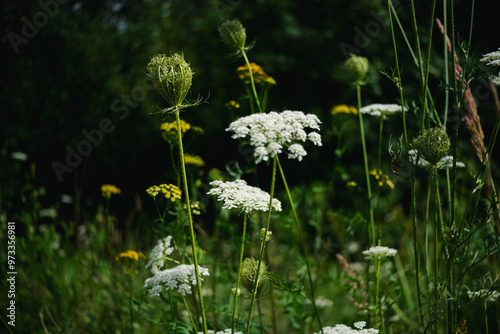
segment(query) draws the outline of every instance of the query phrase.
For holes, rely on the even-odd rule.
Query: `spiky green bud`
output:
[[[257,274],[258,262],[253,258],[245,258],[242,264],[241,275],[241,281],[243,285],[249,292],[253,292],[256,280],[257,282],[257,291],[258,293],[267,276],[266,271],[266,265],[262,260],[259,272],[259,276],[257,279]]]
[[[153,56],[147,67],[147,75],[164,99],[173,107],[177,107],[182,105],[191,86],[193,73],[188,63],[184,60],[183,55],[175,54],[168,56],[161,54]]]
[[[439,127],[434,128],[430,128],[423,131],[423,133],[416,138],[413,139],[412,144],[413,149],[417,150],[418,154],[427,161],[433,165],[437,165],[437,164],[447,153],[450,146],[450,141],[445,131]]]
[[[222,39],[227,46],[233,50],[237,52],[245,49],[246,37],[246,31],[239,20],[235,19],[236,20],[225,20],[219,28],[219,32]]]
[[[346,60],[345,64],[352,78],[354,83],[359,84],[363,84],[368,70],[369,62],[367,58],[358,56],[353,54],[348,60]]]

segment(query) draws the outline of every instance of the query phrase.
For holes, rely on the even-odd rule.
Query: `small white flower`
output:
[[[301,161],[303,157],[307,155],[307,153],[301,144],[292,144],[288,149],[289,155],[288,153],[288,158],[293,159],[297,159],[300,161]]]
[[[497,301],[495,300],[500,297],[500,293],[496,291],[493,291],[485,289],[480,289],[482,290],[474,291],[468,291],[468,297],[472,299],[478,298],[482,299],[486,299],[486,301],[493,302]]]
[[[402,112],[402,108],[401,105],[395,104],[371,104],[360,109],[360,113],[378,117],[382,116],[384,118],[393,114]],[[404,110],[407,111],[407,109],[405,106]]]
[[[151,271],[154,275],[163,268],[164,264],[165,257],[169,255],[173,252],[174,248],[170,246],[172,236],[168,236],[162,240],[160,239],[157,244],[152,250],[150,256],[150,260],[146,266],[146,268],[151,267]]]
[[[231,123],[226,130],[233,132],[232,138],[236,139],[250,137],[250,144],[255,148],[254,153],[255,162],[267,161],[282,152],[282,147],[289,146],[289,153],[288,157],[300,160],[306,155],[304,148],[292,147],[297,142],[311,141],[314,145],[321,146],[321,136],[316,132],[307,133],[305,129],[311,129],[319,131],[321,122],[316,115],[310,114],[307,115],[300,111],[291,111],[287,110],[280,113],[275,112],[254,114],[241,118]]]
[[[480,61],[484,62],[488,65],[493,65],[500,66],[500,49],[499,47],[499,51],[496,51],[483,55],[483,58],[480,59]]]
[[[396,255],[397,251],[396,249],[388,248],[390,247],[380,246],[376,246],[362,252],[366,259],[378,258],[387,257],[392,257]]]
[[[259,188],[247,185],[246,181],[240,180],[223,182],[218,180],[210,182],[212,189],[206,193],[209,195],[216,196],[218,201],[223,201],[223,209],[237,209],[249,213],[253,211],[260,211],[267,212],[269,208],[270,194],[264,191]],[[272,207],[277,211],[281,211],[281,202],[276,199],[272,199]]]
[[[409,160],[412,164],[417,165],[423,167],[429,167],[433,165],[421,156],[418,155],[418,151],[414,149],[408,151],[408,153]],[[437,169],[453,168],[453,156],[446,155],[436,164]],[[465,164],[462,162],[457,161],[456,163],[456,167],[459,168],[465,168]]]
[[[207,333],[210,334],[232,334],[231,329],[226,329],[222,331],[220,331],[208,330]],[[237,331],[239,332],[234,332],[234,334],[242,334],[244,333]],[[203,334],[203,332],[198,332],[198,334]]]
[[[177,292],[184,296],[192,293],[191,286],[196,284],[196,273],[194,264],[190,265],[182,264],[175,267],[156,272],[153,277],[149,278],[145,281],[144,287],[149,288],[150,296],[158,296],[163,289]],[[208,276],[209,272],[207,268],[199,266],[198,267],[201,282],[203,280],[201,276]]]
[[[379,331],[376,329],[371,328],[365,329],[363,329],[367,322],[361,321],[359,322],[354,323],[354,326],[358,329],[354,329],[348,326],[342,324],[336,325],[333,327],[325,327],[322,329],[322,333],[325,334],[354,334],[358,333],[367,334],[377,334]],[[320,334],[318,333],[313,333],[316,334]]]
[[[11,153],[11,158],[15,160],[24,161],[26,161],[28,159],[28,155],[26,153],[18,151]]]

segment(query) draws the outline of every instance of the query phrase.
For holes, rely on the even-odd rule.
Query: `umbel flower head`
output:
[[[395,256],[397,253],[397,251],[398,250],[383,246],[374,246],[376,247],[371,247],[371,248],[362,252],[366,259],[378,258],[391,257]]]
[[[339,104],[341,105],[336,105],[336,106],[332,108],[331,113],[332,115],[345,114],[351,114],[356,115],[358,114],[358,110],[353,106],[349,106],[344,104]]]
[[[359,56],[352,54],[350,58],[346,60],[345,64],[352,78],[354,83],[360,85],[364,84],[364,79],[368,71],[369,63],[367,58]]]
[[[177,292],[184,296],[192,293],[191,289],[191,285],[195,285],[197,282],[194,264],[190,265],[182,264],[175,267],[156,272],[153,277],[149,278],[145,281],[144,287],[149,288],[150,296],[159,296],[163,289]],[[202,281],[202,275],[208,276],[210,271],[206,268],[198,266],[198,270],[200,277],[200,281]]]
[[[223,209],[236,209],[248,213],[255,211],[260,211],[267,212],[269,208],[270,196],[268,193],[259,188],[247,185],[246,181],[243,180],[229,181],[224,182],[217,180],[210,182],[212,189],[206,193],[207,195],[216,196],[218,201],[223,201]],[[272,207],[277,211],[281,211],[281,202],[276,199],[272,199]]]
[[[437,166],[438,162],[445,157],[448,150],[450,146],[450,142],[448,137],[445,131],[439,127],[434,128],[430,128],[423,131],[423,133],[416,138],[413,139],[412,144],[413,149],[417,150],[420,155],[433,166]]]
[[[108,184],[104,184],[101,186],[101,190],[102,196],[106,199],[110,199],[113,194],[120,194],[121,192],[121,190],[114,185]]]
[[[276,155],[282,153],[284,145],[288,147],[288,158],[301,160],[307,153],[302,145],[298,143],[309,140],[315,145],[320,146],[322,145],[320,133],[314,132],[306,133],[305,129],[309,128],[319,131],[321,122],[316,115],[308,114],[307,115],[300,111],[291,111],[287,110],[280,113],[272,112],[266,114],[262,113],[253,114],[239,119],[231,123],[226,130],[233,132],[232,138],[236,139],[250,137],[250,144],[255,148],[254,155],[257,163],[271,159]]]
[[[355,334],[359,333],[366,334],[376,334],[380,332],[376,329],[370,328],[365,329],[364,327],[366,326],[366,322],[362,321],[361,321],[354,323],[354,325],[355,329],[352,328],[346,325],[340,324],[333,327],[327,326],[329,327],[324,327],[320,333],[327,334]],[[316,334],[320,334],[318,333],[313,333]]]
[[[221,37],[225,44],[237,54],[241,53],[241,51],[247,51],[249,48],[245,46],[246,40],[246,30],[238,19],[232,20],[227,20],[220,25],[219,29],[219,33]]]
[[[403,109],[401,105],[395,104],[372,104],[361,108],[360,111],[361,113],[366,114],[377,117],[381,117],[385,119],[389,116],[397,113],[401,113]],[[405,106],[404,110],[406,111],[407,109]]]
[[[163,239],[158,240],[157,244],[152,250],[150,255],[150,259],[145,268],[151,268],[151,273],[155,274],[163,268],[165,259],[174,251],[174,248],[170,246],[172,236],[169,236]]]
[[[251,61],[250,67],[254,80],[255,84],[270,85],[268,86],[276,85],[275,79],[267,74],[261,66]],[[239,66],[236,70],[238,76],[243,82],[248,83],[250,82],[248,67],[246,64],[242,66]]]
[[[189,65],[184,59],[182,55],[176,53],[170,56],[159,54],[153,56],[147,67],[147,75],[161,95],[168,103],[172,107],[181,107],[192,84],[192,79],[193,73]]]
[[[480,59],[480,61],[484,62],[488,65],[491,65],[500,66],[500,47],[499,50],[483,55],[483,58]],[[490,78],[495,85],[499,85],[500,87],[500,73],[496,76],[491,76]]]

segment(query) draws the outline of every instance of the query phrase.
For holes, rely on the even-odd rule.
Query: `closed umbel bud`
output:
[[[355,84],[363,84],[363,81],[367,73],[369,64],[368,59],[364,57],[360,57],[355,55],[351,55],[351,56],[345,63],[352,78]]]
[[[246,32],[244,28],[239,20],[235,19],[236,20],[226,20],[219,28],[219,32],[222,39],[226,45],[235,51],[240,51],[245,49],[246,37]]]
[[[182,55],[174,54],[171,56],[167,56],[163,54],[158,54],[153,57],[147,66],[147,75],[161,95],[173,107],[181,106],[191,86],[193,73],[189,65],[184,59]]]
[[[245,258],[242,264],[241,275],[241,281],[243,285],[249,292],[253,292],[256,280],[257,271],[258,263],[254,258]],[[259,274],[259,278],[257,278],[258,283],[257,286],[257,293],[264,282],[264,278],[266,277],[266,267],[263,261],[260,267]]]
[[[417,150],[418,154],[427,161],[433,165],[436,165],[447,153],[450,146],[450,142],[448,137],[446,133],[442,128],[437,127],[424,130],[423,133],[413,140],[412,145],[413,149]]]

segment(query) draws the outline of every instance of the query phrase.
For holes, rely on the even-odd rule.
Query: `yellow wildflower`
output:
[[[350,114],[357,115],[358,113],[357,109],[355,107],[346,105],[345,104],[341,104],[332,108],[331,113],[332,115],[343,114]]]
[[[227,102],[225,105],[228,110],[231,110],[240,108],[240,104],[236,101],[234,100],[230,100],[232,101]]]
[[[201,215],[200,207],[199,202],[200,201],[193,201],[195,202],[190,202],[190,205],[192,214],[197,215]],[[184,209],[187,209],[187,205],[185,203],[183,206]]]
[[[134,251],[135,250],[128,250],[125,252],[123,252],[117,255],[116,257],[116,261],[118,261],[121,259],[129,259],[133,260],[138,261],[140,258],[145,259],[145,255],[143,253]]]
[[[205,163],[201,157],[197,155],[195,155],[185,154],[184,156],[185,164],[188,164],[202,167],[203,165],[204,167]]]
[[[180,188],[172,184],[161,184],[158,186],[154,185],[146,189],[146,193],[153,197],[154,199],[160,192],[164,194],[165,198],[169,199],[173,202],[174,202],[182,197],[181,196],[182,192],[181,192]]]
[[[257,64],[252,62],[250,65],[255,84],[261,84],[276,85],[275,79],[270,76],[264,71],[262,67]],[[247,64],[237,68],[236,71],[240,80],[247,82],[249,79],[249,73]]]
[[[110,199],[112,194],[120,194],[121,192],[121,190],[115,186],[113,185],[107,184],[103,184],[101,187],[101,192],[103,197],[107,199]]]
[[[382,188],[387,187],[393,190],[395,186],[391,179],[386,175],[379,169],[374,169],[369,172],[369,173],[375,180],[379,188]]]
[[[354,181],[350,181],[345,184],[349,187],[356,187],[358,186],[356,182]]]
[[[168,133],[173,132],[176,136],[177,132],[177,124],[175,120],[174,122],[167,123],[169,122],[162,123],[160,127],[163,132],[164,130],[164,133]],[[190,124],[183,120],[180,120],[181,133],[185,133],[191,129],[191,124]]]

